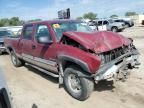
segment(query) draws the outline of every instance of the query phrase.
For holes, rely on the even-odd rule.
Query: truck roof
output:
[[[31,24],[44,23],[49,23],[50,24],[54,23],[67,22],[82,22],[80,20],[76,20],[66,19],[61,19],[57,20],[50,20],[42,21],[30,22],[29,22],[24,25]]]

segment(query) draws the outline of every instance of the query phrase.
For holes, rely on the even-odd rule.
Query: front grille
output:
[[[123,46],[125,47],[121,47],[107,52],[102,53],[99,55],[101,59],[102,63],[103,64],[107,63],[115,59],[128,52],[129,51],[129,47],[127,46]]]

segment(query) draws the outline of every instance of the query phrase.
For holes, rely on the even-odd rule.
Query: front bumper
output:
[[[120,26],[122,27],[118,27],[118,30],[124,30],[125,28],[125,26]]]
[[[130,52],[125,54],[110,62],[106,64],[105,64],[102,66],[100,68],[96,73],[94,77],[95,81],[97,81],[109,79],[113,78],[119,71],[123,70],[128,67],[129,63],[131,66],[135,66],[136,65],[138,60],[139,54],[137,51],[133,51],[135,52]]]

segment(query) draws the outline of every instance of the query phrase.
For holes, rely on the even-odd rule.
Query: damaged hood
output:
[[[125,45],[129,45],[131,41],[132,40],[130,40],[127,38],[119,34],[111,32],[106,31],[102,31],[100,32],[93,32],[89,33],[83,32],[67,32],[63,33],[63,36],[66,36],[76,41],[86,48],[92,50],[97,53],[106,52],[122,46]]]

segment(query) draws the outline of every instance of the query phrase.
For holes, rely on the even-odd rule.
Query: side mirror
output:
[[[37,41],[42,44],[47,44],[52,43],[52,39],[47,36],[41,36],[37,38]]]

